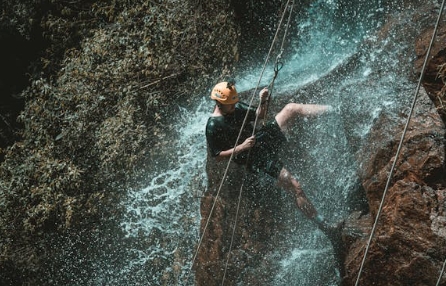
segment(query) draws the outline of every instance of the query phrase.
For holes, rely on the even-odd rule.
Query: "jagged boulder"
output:
[[[445,198],[446,190],[444,177],[445,155],[445,127],[434,105],[424,90],[421,90],[417,104],[401,149],[382,209],[368,252],[360,278],[360,285],[434,285],[440,273],[440,268],[446,254],[446,236],[444,230],[446,226]],[[360,153],[361,176],[369,203],[370,215],[352,217],[348,220],[345,233],[348,251],[345,263],[346,272],[345,285],[354,285],[356,280],[370,234],[371,228],[377,214],[389,174],[399,143],[404,125],[405,118],[397,118],[383,114],[376,123],[370,133],[369,139]]]
[[[445,143],[444,109],[445,92],[444,83],[444,69],[446,58],[444,43],[446,39],[446,31],[441,24],[436,35],[423,79],[423,83],[409,127],[402,146],[394,172],[370,246],[361,275],[360,285],[435,285],[440,275],[441,266],[446,256],[445,246],[446,240],[446,211]],[[405,122],[405,118],[396,118],[384,113],[375,124],[366,143],[358,153],[358,161],[361,166],[361,176],[371,212],[364,216],[359,212],[351,215],[347,221],[343,236],[347,251],[345,263],[346,276],[344,285],[354,285],[379,207]],[[420,75],[433,32],[433,27],[422,29],[415,43],[415,51],[417,58],[413,65],[416,77]],[[439,285],[444,285],[446,280],[444,276]]]

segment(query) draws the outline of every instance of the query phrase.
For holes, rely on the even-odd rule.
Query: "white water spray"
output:
[[[314,89],[314,94],[306,94],[301,98],[294,98],[295,101],[305,100],[334,106],[337,112],[321,120],[300,122],[300,126],[296,127],[285,162],[292,172],[296,174],[313,202],[321,213],[332,221],[344,218],[350,211],[345,202],[357,186],[356,168],[350,143],[353,139],[359,142],[366,137],[375,119],[382,113],[399,107],[405,100],[399,96],[411,88],[406,79],[401,79],[393,70],[396,64],[394,55],[388,55],[386,49],[378,49],[371,52],[363,49],[360,45],[368,35],[368,29],[376,29],[379,21],[374,21],[383,10],[378,4],[367,4],[368,11],[362,11],[360,5],[348,13],[340,14],[342,1],[315,1],[308,11],[308,18],[299,22],[300,35],[293,42],[294,54],[285,60],[285,64],[275,84],[278,93],[297,90],[322,81],[324,86]],[[137,241],[129,251],[134,257],[129,260],[129,267],[121,272],[136,276],[135,281],[149,281],[154,285],[177,284],[189,269],[198,238],[199,222],[199,197],[206,188],[206,174],[205,170],[206,148],[204,129],[213,104],[206,98],[193,110],[181,109],[182,115],[181,119],[173,123],[177,128],[176,140],[170,141],[166,148],[177,155],[175,162],[167,162],[153,174],[149,185],[142,190],[131,190],[124,204],[128,211],[121,224],[128,238]],[[275,279],[275,285],[310,285],[316,281],[318,285],[337,285],[334,272],[327,272],[333,265],[332,249],[327,239],[309,222],[303,220],[292,240],[296,247],[290,254],[277,258],[281,268]],[[255,88],[261,68],[253,68],[235,77],[239,91]],[[355,63],[335,81],[323,81],[335,70],[351,62]],[[262,84],[266,85],[272,75],[272,67],[265,74]],[[401,84],[395,84],[397,78]],[[395,50],[395,55],[401,51]]]

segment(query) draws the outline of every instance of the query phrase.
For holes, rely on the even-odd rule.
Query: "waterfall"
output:
[[[138,258],[129,262],[129,268],[125,270],[124,277],[133,276],[134,281],[143,284],[147,282],[151,285],[163,285],[163,281],[168,284],[182,284],[184,273],[188,271],[198,238],[200,197],[206,188],[206,174],[205,170],[206,146],[203,137],[204,127],[211,108],[211,103],[205,99],[196,104],[196,109],[190,110],[179,107],[180,115],[176,124],[177,134],[170,134],[165,147],[175,154],[176,161],[162,162],[156,173],[150,174],[152,179],[147,187],[141,190],[133,190],[129,192],[125,205],[127,209],[127,213],[121,224],[129,239],[146,241],[136,248],[128,250]],[[160,264],[155,265],[154,261]]]
[[[310,5],[303,19],[295,19],[299,35],[290,35],[293,44],[275,83],[274,95],[287,94],[282,98],[274,98],[274,104],[278,105],[287,101],[328,104],[334,106],[334,113],[320,119],[303,121],[291,131],[285,162],[290,170],[297,175],[308,195],[320,212],[333,223],[346,217],[351,210],[347,203],[350,195],[358,189],[357,166],[354,159],[356,149],[351,142],[360,144],[366,137],[373,122],[380,113],[397,111],[410,100],[403,95],[410,94],[412,84],[402,75],[401,68],[409,63],[401,63],[398,59],[404,58],[409,62],[407,47],[414,39],[394,42],[396,35],[391,33],[382,39],[377,39],[375,33],[382,23],[387,7],[383,1],[364,1],[318,0]],[[174,122],[176,133],[170,135],[163,148],[174,153],[176,160],[172,162],[153,162],[155,171],[147,176],[151,178],[149,186],[141,190],[130,190],[124,203],[127,213],[120,223],[128,241],[128,266],[115,275],[116,284],[126,285],[130,276],[135,285],[161,285],[182,284],[191,266],[193,256],[199,236],[200,214],[200,196],[206,188],[206,174],[205,170],[206,150],[204,128],[213,106],[205,89],[203,99],[190,109],[179,107],[180,115]],[[303,221],[294,238],[296,248],[289,254],[278,258],[281,268],[275,280],[275,285],[337,285],[335,273],[331,271],[333,259],[331,246],[325,237],[309,223]],[[262,60],[257,67],[247,67],[235,76],[239,92],[253,88],[257,82]],[[269,81],[272,75],[271,65],[265,74],[262,84]],[[187,285],[194,285],[192,278]]]

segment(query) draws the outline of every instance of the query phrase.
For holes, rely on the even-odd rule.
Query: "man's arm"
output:
[[[256,110],[258,118],[262,119],[265,118],[266,113],[267,109],[268,99],[269,101],[269,95],[268,90],[267,88],[263,88],[259,93],[260,100],[260,104]]]
[[[216,160],[219,161],[226,159],[229,159],[233,152],[235,156],[236,155],[244,151],[246,151],[252,148],[255,144],[255,136],[250,136],[252,137],[247,138],[244,142],[238,145],[234,148],[222,151],[216,156]]]

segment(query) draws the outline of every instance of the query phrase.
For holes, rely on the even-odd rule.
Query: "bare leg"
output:
[[[318,214],[312,203],[308,200],[299,183],[290,173],[290,172],[283,168],[280,173],[278,180],[278,185],[283,188],[295,198],[297,207],[303,212],[305,216],[314,221],[317,226],[330,240],[332,244],[335,251],[336,257],[340,257],[344,251],[342,239],[342,230],[344,226],[344,222],[334,225],[328,225],[323,217]],[[341,261],[338,261],[340,266]]]
[[[331,226],[327,224],[324,218],[318,214],[314,206],[308,199],[302,189],[299,182],[292,176],[290,172],[283,168],[280,173],[278,180],[278,185],[283,188],[294,197],[297,207],[303,212],[305,216],[314,221],[319,228],[328,236],[334,245],[340,241],[334,240],[339,238],[343,225],[343,222],[339,224]]]
[[[280,173],[278,180],[278,185],[283,188],[295,198],[297,207],[305,214],[308,218],[313,219],[317,216],[317,212],[312,203],[308,200],[299,183],[291,174],[290,172],[283,168]]]
[[[330,107],[327,105],[305,104],[289,103],[277,114],[275,118],[282,131],[286,130],[292,120],[298,116],[302,116],[306,117],[315,116],[319,115],[329,110]]]

